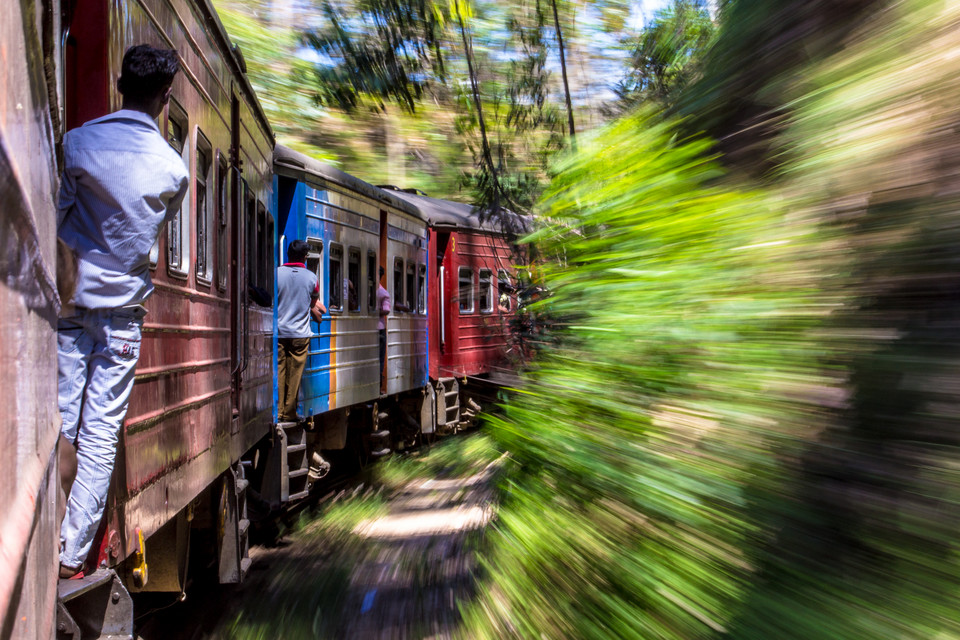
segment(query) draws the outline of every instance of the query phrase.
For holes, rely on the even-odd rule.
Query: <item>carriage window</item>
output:
[[[479,298],[480,312],[485,313],[489,313],[493,311],[494,307],[494,299],[492,281],[492,272],[487,269],[482,269],[479,274]]]
[[[508,312],[512,310],[512,300],[511,293],[513,288],[510,282],[510,278],[508,274],[505,270],[498,270],[498,289],[499,297],[498,305],[501,309],[501,311]]]
[[[208,186],[212,164],[210,145],[198,128],[197,135],[197,144],[195,186],[196,212],[196,277],[201,283],[210,284],[211,278],[209,260],[210,251],[208,231],[209,227]]]
[[[257,201],[257,227],[256,231],[257,265],[257,278],[256,282],[258,286],[266,290],[267,286],[267,276],[266,272],[269,265],[267,258],[266,210],[262,202]]]
[[[307,240],[310,247],[306,260],[306,268],[317,276],[318,280],[318,284],[321,288],[320,295],[321,302],[324,298],[324,293],[322,289],[324,285],[324,280],[322,276],[322,241],[318,240]]]
[[[461,313],[471,313],[474,311],[473,290],[473,272],[471,268],[467,267],[460,267],[459,272],[459,309]]]
[[[355,312],[360,310],[360,289],[361,283],[360,279],[361,261],[361,257],[360,250],[356,248],[350,248],[348,258],[348,280],[347,284],[348,306],[349,310]]]
[[[274,220],[271,214],[267,212],[266,217],[266,233],[263,241],[266,247],[266,261],[264,265],[264,272],[266,276],[265,288],[269,296],[272,307],[272,302],[274,298],[274,287],[276,270],[275,268],[274,245]]]
[[[227,223],[228,197],[228,172],[226,160],[222,153],[218,150],[217,154],[218,158],[217,167],[216,187],[217,245],[217,280],[219,289],[225,290],[227,285],[228,269]]]
[[[393,298],[393,307],[396,312],[398,306],[401,305],[404,299],[403,294],[403,260],[400,258],[396,258],[394,263],[393,280],[394,287]]]
[[[257,203],[251,191],[248,191],[245,207],[246,243],[246,254],[244,258],[247,271],[247,285],[257,285],[259,275],[257,271]]]
[[[329,245],[329,277],[328,281],[329,303],[328,307],[330,311],[343,311],[343,281],[342,260],[343,246],[332,244]]]
[[[170,145],[181,154],[185,146],[185,139],[187,128],[187,118],[185,110],[172,98],[169,103],[168,120],[167,139]]]
[[[415,263],[411,262],[407,264],[406,279],[406,307],[410,313],[414,313],[417,308],[417,301],[416,299],[417,289],[415,285],[416,273],[416,267]]]
[[[187,275],[189,268],[189,252],[185,240],[189,241],[189,230],[185,220],[186,216],[184,210],[189,204],[190,199],[189,194],[184,200],[179,210],[169,223],[167,228],[168,256],[168,269],[172,274],[183,277]],[[188,120],[186,112],[176,101],[171,99],[168,108],[168,123],[167,138],[172,147],[178,151],[184,159],[184,163],[189,165],[189,147],[186,143],[186,134],[188,130]]]
[[[368,252],[367,257],[367,306],[369,311],[373,312],[376,307],[377,297],[376,297],[378,286],[378,267],[376,254],[373,252]]]
[[[417,287],[418,293],[418,303],[417,310],[419,314],[426,314],[426,266],[421,263],[418,267]]]

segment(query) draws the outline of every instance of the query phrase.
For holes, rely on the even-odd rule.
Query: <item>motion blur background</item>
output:
[[[333,163],[368,181],[423,189],[433,196],[477,203],[495,218],[502,207],[536,216],[540,228],[528,240],[538,256],[535,273],[550,295],[529,309],[551,327],[520,392],[485,430],[510,460],[500,482],[500,513],[482,546],[481,594],[464,612],[467,638],[960,638],[958,529],[960,504],[960,4],[944,0],[744,0],[635,3],[606,0],[402,0],[218,1],[217,8],[240,47],[281,142]]]

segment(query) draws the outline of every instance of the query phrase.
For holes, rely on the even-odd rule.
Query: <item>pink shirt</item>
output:
[[[391,304],[391,298],[389,292],[380,284],[377,291],[377,304],[378,312],[385,311],[389,313],[392,309]],[[386,316],[378,314],[378,330],[384,330],[386,327]]]

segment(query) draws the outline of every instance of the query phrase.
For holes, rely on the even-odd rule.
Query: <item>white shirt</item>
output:
[[[64,139],[64,167],[58,205],[58,236],[75,251],[78,261],[78,272],[73,304],[91,309],[112,308],[143,303],[152,292],[153,288],[149,273],[149,253],[165,223],[179,211],[189,183],[189,173],[180,156],[166,141],[149,115],[140,111],[121,110],[89,122],[66,133]]]

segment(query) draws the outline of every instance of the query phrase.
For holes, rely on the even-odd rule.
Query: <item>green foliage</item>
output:
[[[688,100],[710,106],[692,120],[736,122],[750,112],[749,132],[728,129],[723,162],[735,169],[771,168],[763,193],[744,193],[709,160],[711,147],[676,133],[691,126],[637,116],[619,122],[562,165],[543,206],[553,224],[535,238],[556,261],[544,269],[563,339],[493,433],[521,467],[504,487],[505,503],[486,559],[489,592],[470,612],[466,637],[581,638],[817,638],[846,640],[960,638],[960,617],[950,605],[960,590],[960,562],[954,529],[960,520],[960,435],[953,409],[960,402],[957,268],[960,155],[954,101],[960,86],[960,8],[931,0],[891,1],[865,19],[861,4],[788,3],[742,0],[725,5],[730,26],[716,43],[727,65],[688,90]],[[725,55],[758,46],[743,35],[754,34],[782,65]],[[831,20],[832,43],[809,25]]]
[[[780,143],[788,160],[777,177],[796,215],[818,220],[825,237],[820,248],[825,296],[839,302],[823,335],[832,366],[843,373],[843,402],[830,413],[830,421],[805,452],[792,503],[781,503],[777,542],[765,550],[757,587],[735,628],[735,637],[756,639],[781,636],[848,638],[960,638],[960,616],[947,605],[960,591],[960,565],[954,528],[960,519],[960,433],[952,409],[960,399],[956,384],[960,361],[960,340],[952,327],[960,318],[956,279],[960,197],[952,187],[958,172],[954,98],[959,87],[960,7],[930,0],[890,2],[867,18],[836,27],[853,33],[836,52],[807,67],[802,85],[783,77],[781,86],[795,95]]]
[[[769,487],[784,479],[771,450],[787,454],[792,446],[789,434],[799,428],[802,406],[788,398],[791,387],[816,383],[815,352],[806,333],[819,316],[809,301],[814,289],[807,279],[779,267],[773,257],[802,253],[812,238],[805,228],[787,223],[773,201],[761,195],[722,187],[706,141],[678,141],[673,125],[656,124],[648,112],[625,119],[580,143],[583,151],[562,164],[544,200],[544,214],[554,223],[535,237],[546,255],[563,255],[563,261],[544,266],[551,314],[563,321],[563,346],[545,357],[526,391],[493,426],[493,434],[519,465],[506,487],[503,507],[485,567],[490,573],[490,592],[470,613],[466,637],[583,638],[704,638],[725,627],[749,583],[751,539],[761,533],[748,516],[749,485],[762,477]]]
[[[392,100],[408,111],[414,111],[430,81],[443,81],[444,72],[441,45],[445,20],[441,8],[430,0],[406,0],[402,1],[364,0],[336,5],[326,0],[321,4],[325,21],[322,28],[304,31],[303,40],[333,63],[316,65],[318,100],[323,104],[334,105],[351,112],[366,98],[373,99],[381,109],[385,100]]]
[[[243,3],[238,0],[217,0],[217,11],[231,37],[240,47],[248,68],[248,75],[274,131],[281,142],[289,143],[297,149],[329,162],[331,156],[308,142],[295,139],[301,131],[316,126],[328,115],[316,106],[312,90],[307,83],[312,74],[311,65],[294,54],[298,45],[298,34],[288,25],[266,22],[262,19],[269,16],[269,3],[256,1]]]

